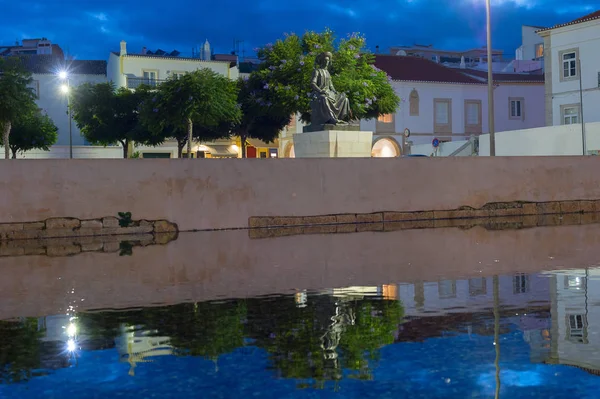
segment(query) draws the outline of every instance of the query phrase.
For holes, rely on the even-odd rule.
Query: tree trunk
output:
[[[192,118],[188,118],[188,122],[187,126],[188,130],[187,151],[188,152],[187,156],[188,158],[192,158],[192,149],[193,129],[193,123],[191,119]]]
[[[12,151],[12,159],[16,159],[17,157],[17,153],[18,149],[17,148],[13,148],[11,149]]]
[[[182,154],[183,148],[185,144],[185,142],[183,141],[179,141],[178,139],[178,146],[177,144],[178,150],[178,158],[182,158]]]
[[[125,140],[120,142],[122,144],[123,150],[123,158],[126,159],[128,158],[128,140]]]
[[[242,158],[246,158],[246,144],[247,134],[244,132],[243,131],[240,135],[241,149]]]
[[[9,135],[11,130],[12,125],[10,121],[6,121],[3,127],[4,128],[3,133],[3,139],[5,150],[5,159],[10,159]]]

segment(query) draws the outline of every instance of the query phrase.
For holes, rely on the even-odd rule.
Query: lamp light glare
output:
[[[67,350],[70,352],[74,352],[76,349],[76,344],[74,339],[69,339],[67,342]]]

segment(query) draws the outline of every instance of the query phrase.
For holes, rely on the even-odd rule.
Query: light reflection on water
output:
[[[498,385],[500,397],[592,398],[596,390],[600,359],[596,313],[600,311],[596,292],[600,292],[600,269],[549,273],[504,275],[484,278],[360,286],[240,299],[161,306],[129,310],[107,310],[0,322],[0,359],[2,363],[0,397],[97,398],[112,396],[145,397],[196,397],[199,391],[203,397],[297,397],[392,398],[404,394],[422,398],[494,397]],[[494,348],[498,342],[499,359]]]

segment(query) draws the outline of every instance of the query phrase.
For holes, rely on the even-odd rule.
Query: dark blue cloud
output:
[[[253,48],[281,37],[284,32],[300,33],[306,30],[321,30],[328,26],[342,36],[350,32],[364,32],[371,48],[379,45],[383,52],[393,45],[432,44],[437,48],[457,50],[485,45],[485,0],[264,0],[244,1],[240,0],[202,1],[185,0],[173,1],[143,0],[0,0],[0,44],[11,44],[24,38],[47,37],[77,58],[107,59],[109,50],[118,50],[120,40],[127,40],[130,51],[139,51],[144,45],[150,49],[177,50],[188,53],[208,39],[217,52],[225,53],[231,51],[235,39],[243,40],[246,53],[250,56]],[[493,47],[505,50],[508,57],[514,56],[514,49],[520,45],[521,24],[547,26],[571,20],[595,10],[596,0],[571,0],[567,3],[557,0],[492,0],[493,36]]]

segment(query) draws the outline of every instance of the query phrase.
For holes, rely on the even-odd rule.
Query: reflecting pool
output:
[[[448,229],[286,237],[252,240],[246,232],[187,233],[163,245],[127,245],[128,251],[94,251],[71,256],[14,256],[0,258],[0,320],[0,398],[188,398],[495,398],[596,398],[600,369],[600,252],[598,224],[497,231]]]

